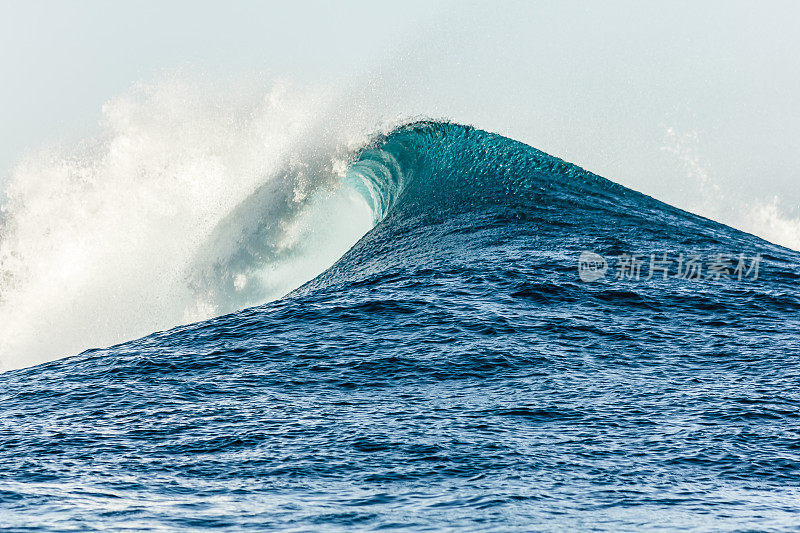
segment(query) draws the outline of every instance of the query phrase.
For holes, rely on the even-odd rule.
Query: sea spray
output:
[[[341,178],[353,148],[366,142],[364,119],[350,109],[346,113],[327,95],[277,83],[268,89],[220,90],[172,78],[154,84],[141,84],[103,106],[102,135],[75,148],[50,149],[31,154],[16,167],[6,189],[0,243],[0,366],[8,369],[75,353],[87,348],[108,345],[180,324],[199,320],[277,298],[325,269],[371,227],[373,215],[361,195],[354,193]]]

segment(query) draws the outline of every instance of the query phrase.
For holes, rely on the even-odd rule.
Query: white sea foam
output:
[[[268,90],[199,87],[180,78],[140,85],[103,106],[103,135],[76,148],[46,150],[30,155],[16,166],[6,186],[0,249],[0,366],[5,369],[27,366],[96,347],[117,343],[176,325],[202,319],[280,297],[328,267],[374,224],[372,214],[364,199],[339,180],[349,154],[375,126],[362,115],[353,116],[354,105],[336,107],[327,95],[276,84]]]

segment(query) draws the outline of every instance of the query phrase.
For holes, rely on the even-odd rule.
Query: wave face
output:
[[[785,527],[800,520],[800,404],[795,357],[800,349],[800,254],[654,200],[513,140],[457,124],[422,122],[400,127],[356,152],[344,180],[370,206],[376,225],[330,268],[283,299],[108,348],[0,375],[0,474],[3,527],[188,528],[347,530],[448,528],[474,530],[684,527],[764,529]],[[725,274],[706,263],[701,280],[665,266],[668,256],[688,269],[690,256],[735,258]],[[637,254],[646,259],[638,277],[624,257]],[[650,253],[664,269],[646,280]]]

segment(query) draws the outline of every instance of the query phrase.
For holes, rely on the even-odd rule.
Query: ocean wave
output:
[[[669,206],[522,143],[468,126],[440,121],[408,121],[376,133],[342,117],[342,110],[310,96],[292,93],[279,86],[265,96],[199,98],[192,87],[175,84],[145,86],[105,106],[106,137],[86,146],[80,155],[38,154],[20,165],[8,190],[0,246],[0,361],[5,369],[33,364],[94,347],[108,345],[178,325],[203,320],[278,299],[312,279],[304,291],[330,282],[353,283],[358,272],[371,271],[378,262],[408,263],[403,254],[435,258],[449,238],[434,236],[441,224],[466,234],[478,227],[523,232],[549,248],[560,245],[562,255],[579,246],[608,250],[630,250],[645,234],[660,240],[658,249],[674,249],[680,243],[710,243],[743,250],[770,249],[777,257],[785,252],[749,235]],[[420,223],[429,229],[427,238],[411,237]],[[600,237],[615,227],[613,244]]]
[[[312,153],[302,163],[281,165],[266,183],[259,173],[199,231],[197,219],[166,218],[162,247],[136,259],[170,266],[169,248],[195,230],[196,241],[182,257],[197,268],[176,270],[191,296],[197,288],[222,310],[261,296],[263,264],[282,264],[296,276],[290,254],[275,243],[326,188],[300,185],[320,171],[352,194],[341,201],[325,200],[308,226],[335,230],[298,238],[298,259],[306,258],[302,242],[344,253],[332,266],[282,298],[115,345],[0,374],[0,487],[9,512],[0,513],[0,528],[68,529],[78,521],[99,529],[205,528],[327,530],[386,528],[492,530],[523,529],[582,529],[590,519],[614,529],[636,529],[662,512],[666,527],[692,527],[701,522],[725,529],[780,529],[797,516],[797,432],[800,415],[794,360],[800,346],[800,253],[667,205],[511,139],[464,125],[428,121],[406,124],[369,137],[345,153],[341,172],[327,173],[328,152]],[[365,234],[347,246],[324,213],[333,205],[335,220],[360,209]],[[109,300],[103,312],[135,317],[139,307],[117,311],[119,293],[97,287]],[[182,180],[174,198],[215,202],[208,190],[194,196]],[[94,324],[81,315],[86,300],[73,300],[71,323]],[[143,297],[141,314],[161,309]],[[37,321],[33,330],[41,336],[48,325]],[[38,294],[65,296],[48,286]]]

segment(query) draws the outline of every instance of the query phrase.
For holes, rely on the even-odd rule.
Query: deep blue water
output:
[[[394,529],[533,530],[599,529],[800,530],[800,254],[659,202],[510,139],[455,124],[419,123],[400,128],[361,152],[348,175],[385,218],[329,270],[281,300],[120,345],[0,375],[0,527],[4,530],[276,529],[305,531]],[[609,263],[605,277],[584,283],[577,264],[583,251],[598,253]],[[700,280],[680,274],[677,260],[702,256]],[[642,256],[641,277],[624,269],[626,253]],[[674,261],[648,280],[653,255]],[[718,253],[728,258],[716,280],[710,263]],[[748,269],[736,271],[741,253]]]

